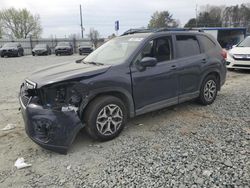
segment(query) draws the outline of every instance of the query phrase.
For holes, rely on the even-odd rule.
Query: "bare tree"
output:
[[[39,15],[33,15],[26,9],[19,9],[19,10],[12,8],[8,9],[5,9],[0,12],[0,18],[2,22],[2,26],[5,34],[6,34],[12,37],[19,38],[26,38],[30,35],[34,36],[35,37],[40,37],[42,30],[40,22],[40,18]]]
[[[98,40],[100,37],[100,35],[98,31],[93,28],[91,28],[88,35],[87,35],[90,39],[92,43],[93,43],[95,47],[97,47],[98,41]]]
[[[249,32],[250,30],[250,4],[240,4],[242,5],[228,6],[230,7],[220,6],[212,6],[210,5],[202,6],[200,10],[201,10],[197,18],[198,19],[193,18],[189,20],[185,27],[196,27],[194,26],[203,27],[247,27]]]

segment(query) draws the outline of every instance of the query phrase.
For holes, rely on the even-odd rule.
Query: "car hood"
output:
[[[90,77],[101,74],[107,71],[111,66],[112,65],[99,65],[87,64],[71,62],[64,62],[66,63],[62,63],[52,66],[48,67],[33,73],[27,79],[37,84],[37,88],[39,88],[45,85],[51,84],[68,80],[78,79],[82,79]]]
[[[229,53],[236,54],[250,54],[250,47],[236,47],[232,48],[229,52]]]
[[[72,47],[68,46],[56,46],[55,49],[67,48],[70,49]]]
[[[34,48],[33,51],[40,50],[48,50],[45,48]]]
[[[17,50],[17,48],[13,47],[3,47],[1,48],[0,49],[1,50],[11,50],[9,49],[13,50]]]

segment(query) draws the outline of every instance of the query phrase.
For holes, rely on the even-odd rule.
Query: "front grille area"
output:
[[[250,65],[241,65],[237,64],[232,66],[237,67],[249,67],[250,69]]]
[[[33,89],[35,89],[36,85],[33,83],[26,81],[21,85],[20,92],[20,97],[22,105],[25,107],[28,105],[32,97],[31,95],[30,97],[28,90]]]

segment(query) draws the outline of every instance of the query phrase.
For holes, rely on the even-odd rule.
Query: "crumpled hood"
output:
[[[232,48],[229,52],[229,53],[234,54],[250,54],[250,47],[236,47]]]
[[[42,86],[50,84],[68,80],[75,79],[79,78],[82,79],[92,76],[98,75],[103,73],[107,71],[111,66],[112,65],[97,65],[80,63],[70,62],[67,62],[63,63],[48,67],[39,71],[35,72],[28,77],[27,79],[31,81],[36,83],[38,88],[42,87]]]

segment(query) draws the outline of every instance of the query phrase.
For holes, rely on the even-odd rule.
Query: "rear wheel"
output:
[[[206,77],[203,82],[200,91],[199,102],[204,105],[208,105],[213,103],[216,98],[218,90],[219,84],[218,86],[218,81],[214,75],[210,75]]]
[[[111,96],[103,96],[96,99],[90,103],[84,115],[84,120],[86,123],[86,129],[89,135],[93,138],[97,140],[104,141],[110,140],[116,137],[120,134],[124,127],[127,119],[127,111],[125,106],[123,102],[118,98]]]

